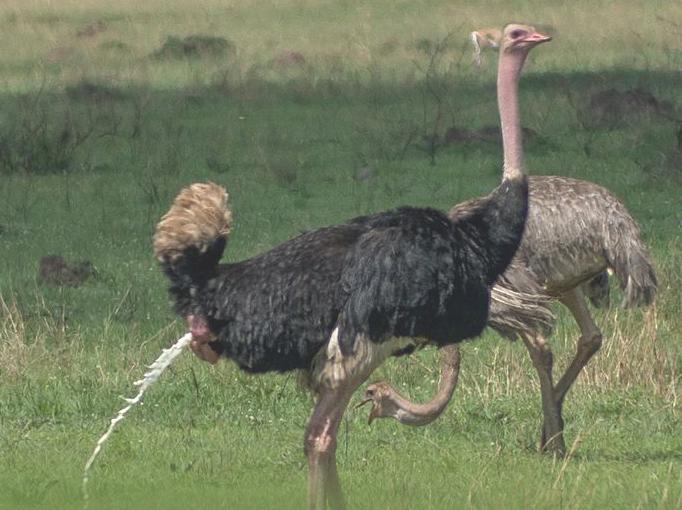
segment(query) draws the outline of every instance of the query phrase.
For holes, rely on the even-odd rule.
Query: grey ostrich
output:
[[[586,295],[597,306],[608,300],[608,270],[614,272],[624,292],[623,307],[643,306],[653,303],[657,288],[657,280],[648,249],[642,240],[638,226],[623,204],[605,188],[587,181],[555,176],[534,176],[529,178],[529,213],[522,242],[511,264],[493,288],[488,325],[509,339],[521,338],[526,346],[539,377],[544,422],[539,448],[562,456],[565,452],[562,407],[567,393],[581,371],[602,344],[602,333],[595,323],[586,302]],[[441,384],[434,401],[421,405],[414,404],[399,394],[386,382],[375,383],[366,389],[364,403],[373,402],[371,418],[392,417],[403,423],[417,425],[428,423],[441,413],[449,401],[455,388],[457,375],[447,361],[459,355],[453,352],[445,352]],[[555,322],[550,307],[551,301],[558,301],[568,308],[581,331],[573,360],[557,383],[553,384],[553,355],[548,339]],[[460,217],[477,204],[475,199],[453,207],[449,217]],[[519,129],[514,136],[522,136]]]
[[[409,353],[422,345],[448,346],[479,335],[486,325],[492,285],[509,264],[521,240],[527,211],[527,180],[518,151],[509,151],[501,184],[488,196],[480,199],[460,215],[446,215],[433,209],[404,207],[304,233],[256,257],[231,264],[219,264],[232,223],[225,190],[214,184],[195,184],[182,191],[158,225],[154,238],[154,252],[170,282],[175,311],[187,320],[192,336],[191,347],[199,357],[214,363],[221,356],[232,360],[242,369],[252,373],[302,371],[317,400],[305,434],[304,448],[309,464],[309,506],[313,509],[344,506],[335,460],[336,438],[341,418],[354,391],[387,357]],[[511,102],[502,118],[511,118],[520,71],[531,47],[551,39],[524,26],[508,26],[509,39],[500,84]]]

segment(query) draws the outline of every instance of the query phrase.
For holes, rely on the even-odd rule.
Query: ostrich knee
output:
[[[603,336],[601,331],[596,331],[589,334],[581,336],[578,343],[578,347],[579,351],[584,352],[588,359],[597,352],[598,352],[602,345],[603,341]]]
[[[530,355],[535,368],[547,374],[551,377],[553,366],[553,354],[549,344],[543,337],[536,337],[529,350]]]
[[[336,450],[336,438],[327,427],[317,430],[311,430],[306,436],[304,444],[304,451],[307,457],[315,456],[322,457],[327,457],[334,454]]]

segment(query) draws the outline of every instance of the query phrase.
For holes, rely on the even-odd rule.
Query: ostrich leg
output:
[[[602,343],[602,333],[593,320],[586,304],[584,296],[579,288],[575,288],[562,296],[561,301],[572,313],[581,331],[581,336],[578,342],[577,351],[573,360],[555,387],[554,392],[560,416],[564,399],[571,386],[583,368],[600,348]]]
[[[331,509],[340,510],[346,508],[337,472],[335,455],[336,451],[338,429],[345,410],[354,391],[365,379],[361,379],[349,381],[335,389],[324,388],[320,390],[319,397],[307,427],[304,447],[309,466],[309,480],[308,501],[310,510],[323,510],[328,504]]]
[[[544,337],[540,335],[521,335],[528,350],[534,366],[538,374],[541,392],[542,406],[544,418],[544,423],[540,447],[541,451],[548,451],[560,456],[565,455],[565,446],[563,436],[563,422],[561,418],[560,407],[557,402],[552,381],[553,356],[550,346]]]

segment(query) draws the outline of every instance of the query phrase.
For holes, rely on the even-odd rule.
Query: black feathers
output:
[[[283,371],[307,367],[316,353],[328,340],[334,328],[345,297],[339,283],[347,252],[366,230],[356,225],[342,225],[321,229],[298,236],[257,257],[234,264],[220,266],[216,275],[198,296],[199,310],[210,319],[209,326],[218,336],[217,349],[252,373],[272,370]]]
[[[488,286],[492,286],[500,275],[510,263],[518,247],[524,231],[525,222],[528,215],[528,183],[526,179],[511,181],[505,181],[488,196],[474,199],[457,205],[449,212],[448,216],[462,236],[462,242],[470,246],[481,260],[480,270]]]
[[[174,310],[178,315],[185,316],[194,312],[192,302],[197,290],[205,286],[209,278],[215,274],[215,270],[223,253],[227,241],[224,236],[219,236],[213,241],[205,252],[201,253],[196,246],[190,246],[183,251],[183,256],[173,262],[165,261],[161,263],[164,272],[172,282],[169,292],[174,299]]]
[[[427,338],[437,344],[451,343],[480,333],[487,317],[488,292],[474,253],[462,240],[461,234],[442,213],[429,209],[401,208],[394,212],[355,220],[368,226],[370,230],[356,244],[350,252],[342,277],[342,285],[349,297],[345,304],[340,322],[340,345],[343,354],[351,353],[356,334],[366,334],[372,341],[379,342],[395,336]]]

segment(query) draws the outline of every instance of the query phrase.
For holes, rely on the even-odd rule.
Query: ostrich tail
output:
[[[624,294],[622,306],[626,308],[649,305],[654,301],[657,289],[657,279],[649,251],[640,236],[639,230],[633,219],[627,214],[616,219],[617,214],[612,214],[608,226],[608,236],[606,250],[609,263],[619,280]]]
[[[554,325],[555,318],[551,310],[551,299],[546,293],[526,267],[514,260],[504,274],[498,279],[491,292],[491,303],[488,322],[489,326],[505,337],[514,340],[521,334],[533,336],[537,335],[550,336]]]
[[[201,255],[210,255],[214,259],[210,262],[216,265],[222,253],[227,236],[231,230],[232,215],[227,205],[228,193],[221,187],[211,182],[193,184],[179,193],[170,209],[157,225],[153,243],[155,257],[163,264],[174,266],[180,265],[182,260],[190,256],[204,263],[209,262]]]
[[[632,248],[629,252],[622,254],[615,259],[613,268],[620,281],[624,294],[622,306],[626,308],[649,305],[654,301],[657,290],[657,278],[647,249],[643,245]]]

